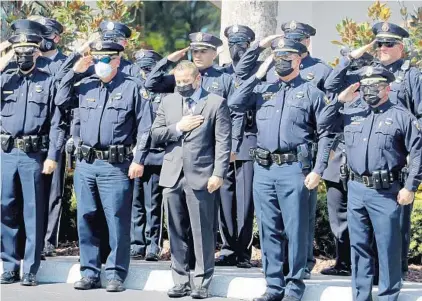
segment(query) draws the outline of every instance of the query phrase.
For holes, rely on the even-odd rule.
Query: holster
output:
[[[13,141],[12,136],[10,135],[2,134],[1,136],[0,134],[1,147],[4,152],[8,152],[12,149]]]
[[[302,144],[297,146],[297,159],[302,169],[311,169],[312,167],[312,157],[311,153],[307,144]]]
[[[349,169],[347,165],[347,159],[345,151],[343,151],[342,154],[342,163],[340,167],[340,179],[342,183],[344,191],[347,191],[347,185],[349,177]]]
[[[85,145],[81,145],[80,147],[82,156],[88,163],[92,163],[94,158],[93,154],[92,147],[87,146]]]

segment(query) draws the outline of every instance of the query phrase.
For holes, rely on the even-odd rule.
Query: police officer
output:
[[[254,216],[252,195],[253,164],[252,159],[249,155],[249,148],[256,148],[256,124],[254,118],[254,110],[249,110],[245,116],[242,129],[244,133],[243,138],[236,156],[229,166],[228,173],[220,190],[220,194],[221,200],[219,218],[220,233],[223,243],[220,254],[215,263],[218,266],[227,266],[236,265],[241,268],[251,268],[250,262],[252,246],[253,232],[253,220]],[[234,25],[226,28],[224,33],[228,40],[230,55],[233,62],[221,68],[223,71],[234,76],[237,83],[240,79],[235,78],[235,67],[251,43],[255,38],[255,34],[248,26],[240,25]]]
[[[135,179],[134,188],[132,210],[131,247],[131,258],[136,259],[140,259],[144,257],[146,261],[157,261],[159,257],[162,228],[162,188],[159,184],[160,173],[163,162],[164,150],[162,146],[152,144],[144,163],[145,167],[143,177]],[[152,50],[141,49],[134,54],[135,58],[134,69],[137,69],[140,79],[144,82],[148,74],[158,61],[162,59],[161,55]],[[163,96],[162,94],[150,92],[143,88],[140,94],[144,100],[150,102],[152,110],[152,120],[155,120],[156,112]]]
[[[305,288],[303,280],[307,260],[309,208],[310,190],[316,188],[325,167],[324,156],[328,156],[328,151],[324,146],[325,132],[319,131],[319,146],[315,167],[312,167],[312,156],[311,147],[317,128],[316,120],[325,104],[326,96],[311,83],[300,77],[300,69],[301,55],[307,51],[306,46],[291,39],[273,41],[275,65],[280,78],[279,82],[258,84],[265,75],[274,56],[271,56],[263,63],[256,74],[246,81],[235,91],[230,102],[233,110],[243,110],[250,107],[257,107],[256,120],[258,129],[257,147],[252,153],[255,160],[253,185],[254,201],[261,210],[256,211],[258,223],[260,224],[260,239],[266,262],[263,267],[268,289],[263,296],[253,300],[257,301],[272,301],[276,300],[293,301],[302,299]],[[290,271],[285,280],[282,270],[284,259],[284,245],[287,241],[289,245],[289,259]]]
[[[79,135],[80,142],[74,180],[78,206],[77,211],[81,269],[82,280],[76,282],[74,288],[83,290],[101,287],[100,278],[101,265],[99,250],[102,228],[98,226],[99,204],[103,208],[110,238],[109,243],[111,250],[106,263],[106,276],[108,283],[106,290],[110,292],[119,292],[124,290],[123,282],[127,276],[130,257],[130,235],[131,205],[133,193],[132,179],[142,176],[144,160],[148,150],[147,145],[151,120],[150,104],[141,98],[139,83],[119,70],[120,56],[123,46],[111,41],[99,41],[91,44],[91,54],[78,61],[73,68],[63,79],[57,95],[63,106],[78,106],[80,125]],[[96,75],[84,79],[78,86],[74,85],[78,78],[76,74],[84,73],[93,62]],[[132,153],[134,143],[138,143],[134,157]]]
[[[330,128],[334,121],[343,115],[345,140],[350,176],[348,184],[348,218],[352,255],[352,274],[353,296],[355,301],[365,301],[372,300],[372,286],[375,258],[371,244],[375,235],[379,261],[380,277],[378,292],[379,300],[398,300],[401,286],[401,256],[400,205],[407,205],[413,202],[415,192],[419,186],[422,171],[421,158],[422,143],[420,125],[415,117],[405,108],[388,100],[391,88],[388,84],[394,81],[394,74],[381,66],[375,67],[369,66],[363,68],[359,74],[361,78],[360,83],[355,83],[339,94],[338,99],[328,105],[319,120],[321,128]],[[361,96],[368,105],[363,107],[348,105],[341,111],[342,103],[350,103]],[[410,154],[409,173],[402,172],[406,164],[406,157]],[[359,87],[361,92],[355,92]]]
[[[302,78],[312,83],[322,91],[325,92],[324,83],[326,79],[331,71],[331,68],[325,62],[310,55],[309,50],[307,50],[302,56],[300,67],[300,74]],[[316,29],[310,25],[293,20],[282,24],[281,29],[283,30],[285,39],[291,39],[304,45],[308,49],[310,45],[310,38],[316,34]],[[317,188],[311,192],[310,201],[309,237],[308,246],[309,244],[307,266],[305,279],[310,279],[310,274],[316,262],[313,255],[313,245],[315,229],[315,221],[317,198]],[[237,73],[243,73],[252,68],[256,62],[260,54],[265,48],[255,44],[245,55],[239,64]],[[279,77],[276,72],[275,67],[273,62],[266,76],[266,82],[275,82],[279,81]],[[286,271],[289,265],[285,265],[285,269]],[[276,46],[277,42],[272,44]],[[316,148],[316,141],[314,147]]]
[[[422,107],[421,103],[422,95],[422,80],[421,73],[416,67],[411,67],[408,61],[402,59],[403,51],[404,47],[403,42],[403,38],[407,38],[409,35],[407,31],[396,24],[384,22],[378,22],[371,28],[376,37],[373,42],[356,50],[352,51],[348,57],[343,58],[327,79],[325,84],[325,88],[334,92],[339,92],[343,90],[348,86],[359,81],[359,74],[353,73],[347,73],[353,61],[361,57],[363,53],[367,52],[370,48],[375,47],[377,52],[377,57],[380,63],[390,71],[394,73],[395,79],[390,85],[391,89],[389,96],[391,102],[402,106],[410,111],[419,121],[422,116]],[[402,206],[401,221],[400,225],[402,232],[402,268],[403,276],[405,279],[408,269],[408,264],[407,260],[410,240],[410,218],[412,206]]]
[[[23,276],[21,284],[28,286],[37,285],[36,276],[39,267],[44,235],[44,214],[45,208],[44,179],[41,174],[51,174],[57,166],[61,148],[64,141],[64,130],[60,127],[61,117],[60,112],[54,105],[55,90],[53,77],[48,73],[36,67],[36,58],[39,53],[39,46],[47,29],[41,24],[28,20],[16,20],[11,26],[13,33],[9,39],[16,56],[18,69],[11,69],[1,74],[1,85],[2,91],[1,114],[2,118],[1,129],[2,198],[1,215],[1,238],[2,242],[1,255],[4,271],[1,277],[1,283],[6,284],[19,281],[20,259],[18,241],[20,226],[25,224],[26,239],[25,250],[23,260]]]

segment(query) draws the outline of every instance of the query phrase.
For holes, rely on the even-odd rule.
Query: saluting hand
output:
[[[320,175],[314,172],[310,172],[306,177],[304,181],[304,183],[308,190],[311,190],[317,187],[320,181],[321,177]]]
[[[217,190],[222,186],[223,182],[223,178],[216,176],[211,176],[208,181],[208,183],[207,188],[209,193],[212,193]]]
[[[79,59],[75,64],[73,68],[73,71],[76,73],[84,73],[93,63],[92,56],[88,55]]]
[[[264,38],[259,42],[259,47],[263,48],[267,48],[271,46],[272,41],[280,37],[284,37],[284,35],[282,34],[277,34],[275,35],[271,35]]]
[[[411,204],[414,200],[415,193],[405,188],[402,188],[399,192],[397,198],[397,200],[400,205],[407,205]]]
[[[190,46],[185,48],[174,52],[167,56],[167,59],[172,62],[177,62],[183,58],[186,54],[187,52],[190,48]]]
[[[357,98],[358,96],[359,98],[359,92],[356,92],[360,85],[359,83],[356,83],[351,85],[343,91],[338,95],[338,100],[343,103],[350,102],[351,102]]]
[[[139,164],[134,162],[132,162],[129,168],[128,175],[130,179],[139,178],[143,176],[144,170],[144,165]]]
[[[44,161],[42,173],[45,174],[52,174],[54,170],[55,170],[57,166],[57,162],[50,159],[47,159]]]
[[[350,57],[357,59],[361,57],[364,53],[369,51],[373,46],[375,42],[375,40],[370,43],[352,51],[350,54]]]
[[[2,41],[4,42],[0,43],[0,52],[2,52],[8,48],[8,47],[12,45],[9,41],[5,40],[7,41]]]
[[[177,129],[183,132],[187,132],[192,130],[196,128],[202,124],[204,119],[205,118],[201,115],[185,115],[187,116],[183,116],[181,120],[177,123]]]
[[[264,78],[268,71],[269,67],[273,61],[274,55],[274,54],[269,55],[266,59],[261,65],[255,75],[258,79],[260,79]]]

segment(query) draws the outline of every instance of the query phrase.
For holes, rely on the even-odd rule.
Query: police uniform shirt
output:
[[[35,68],[31,73],[24,75],[17,70],[10,70],[1,74],[2,97],[1,106],[1,129],[2,133],[9,134],[16,138],[28,135],[49,135],[50,142],[48,152],[48,158],[57,161],[64,141],[64,130],[59,127],[61,119],[61,115],[59,110],[55,108],[54,102],[55,90],[54,79],[50,74],[42,70]]]
[[[276,82],[278,83],[264,83],[257,85],[260,80],[253,76],[243,83],[234,93],[231,100],[230,105],[233,110],[242,110],[256,107],[256,121],[258,129],[257,142],[257,146],[272,152],[283,152],[296,151],[298,146],[305,143],[311,143],[316,140],[315,133],[317,129],[317,125],[316,121],[319,115],[328,99],[323,92],[316,88],[313,84],[306,81],[299,76],[288,83]],[[314,171],[321,175],[327,163],[324,157],[328,156],[327,141],[328,132],[323,130],[318,132],[318,154]]]

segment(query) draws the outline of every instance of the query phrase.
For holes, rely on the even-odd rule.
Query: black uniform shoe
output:
[[[34,286],[38,285],[35,274],[29,273],[24,273],[21,282],[22,287],[23,286]]]
[[[144,255],[135,251],[136,250],[131,249],[130,251],[130,255],[131,259],[136,260],[140,260],[144,259]]]
[[[297,298],[292,296],[286,296],[281,300],[284,301],[299,301],[301,300]]]
[[[191,297],[194,299],[204,299],[208,298],[208,290],[205,288],[199,287],[192,290]]]
[[[177,284],[169,290],[168,289],[167,295],[171,298],[178,298],[186,296],[189,296],[191,293],[191,289],[189,285],[187,284]]]
[[[74,283],[74,289],[79,290],[85,290],[96,289],[101,288],[101,282],[99,278],[93,278],[83,277],[82,279]]]
[[[252,299],[254,300],[252,301],[281,301],[283,297],[283,295],[276,295],[268,293],[266,293],[260,297]]]
[[[251,263],[249,262],[251,261],[246,260],[242,260],[237,262],[237,267],[240,268],[248,269],[252,267]]]
[[[108,280],[108,283],[106,287],[106,291],[109,292],[121,292],[125,290],[125,287],[123,286],[123,282],[119,280],[115,279],[110,279],[112,280]]]
[[[156,254],[152,253],[148,253],[145,258],[145,261],[157,261],[159,260],[159,256]]]
[[[219,256],[215,261],[215,266],[236,266],[237,263],[235,257],[231,256]]]
[[[350,276],[351,274],[351,273],[350,269],[335,267],[337,266],[333,266],[322,270],[320,273],[324,275],[337,276]]]
[[[46,258],[47,257],[51,257],[56,256],[56,252],[55,248],[51,243],[47,243],[45,247],[44,248],[43,252]]]
[[[19,271],[8,271],[1,274],[1,284],[10,284],[21,281],[20,280]]]

